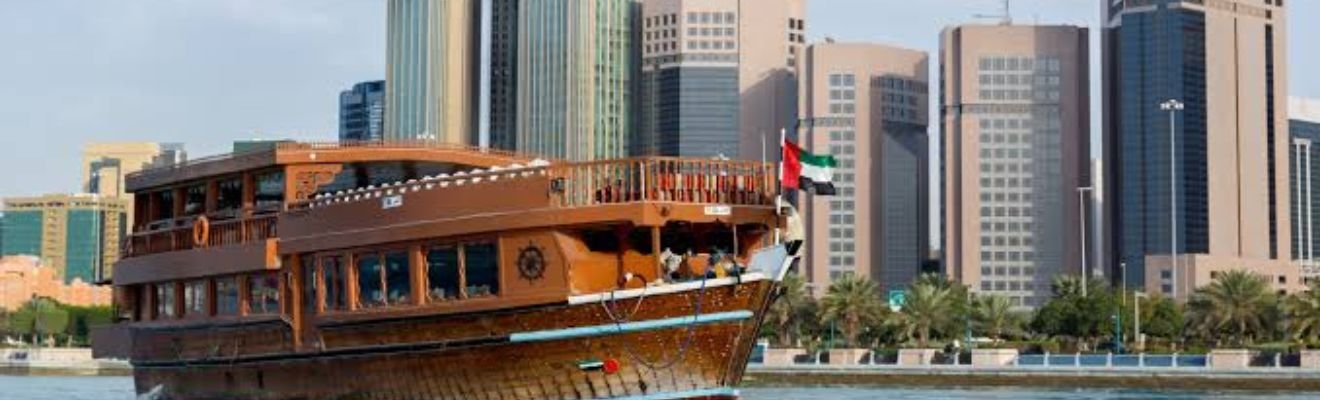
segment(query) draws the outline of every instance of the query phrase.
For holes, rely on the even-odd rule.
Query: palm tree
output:
[[[979,332],[989,336],[996,344],[1006,334],[1016,331],[1020,323],[1019,315],[1012,310],[1013,304],[1009,298],[998,295],[989,295],[987,296],[978,296],[973,303],[973,319]]]
[[[908,293],[902,312],[906,320],[907,336],[917,336],[919,347],[926,347],[933,331],[948,326],[957,319],[955,314],[956,302],[953,289],[948,286],[935,284],[923,280],[913,285]]]
[[[799,274],[788,274],[781,285],[782,294],[770,308],[765,324],[775,335],[780,346],[788,347],[797,345],[802,332],[802,322],[811,315],[806,313],[814,307],[814,299],[807,294],[805,281]]]
[[[1320,281],[1310,283],[1306,292],[1296,294],[1288,298],[1286,306],[1287,315],[1290,321],[1290,332],[1293,339],[1310,341],[1320,337]]]
[[[868,280],[850,275],[846,275],[832,283],[821,303],[822,314],[821,319],[823,323],[833,323],[838,324],[845,338],[847,346],[857,346],[857,338],[864,324],[878,317],[880,306],[877,287],[874,283]]]
[[[1208,338],[1214,338],[1218,333],[1227,332],[1235,345],[1246,344],[1269,328],[1271,310],[1275,302],[1274,296],[1270,291],[1264,278],[1242,270],[1233,270],[1219,275],[1213,283],[1194,292],[1188,304],[1191,315],[1190,322],[1191,328]]]

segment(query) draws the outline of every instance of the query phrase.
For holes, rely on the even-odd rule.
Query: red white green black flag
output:
[[[836,195],[836,190],[832,182],[834,169],[837,165],[833,155],[817,155],[807,152],[790,140],[784,139],[781,144],[783,154],[781,163],[781,184],[783,188],[804,190],[817,195]]]

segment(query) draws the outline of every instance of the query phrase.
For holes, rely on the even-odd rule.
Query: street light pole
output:
[[[1175,99],[1171,99],[1159,105],[1161,110],[1168,111],[1170,119],[1170,176],[1171,236],[1171,259],[1172,271],[1171,275],[1173,282],[1171,293],[1173,298],[1177,300],[1179,283],[1178,276],[1177,241],[1177,193],[1176,166],[1177,162],[1176,145],[1176,112],[1184,110],[1185,104]]]
[[[1140,320],[1140,298],[1146,298],[1145,293],[1135,292],[1133,293],[1134,303],[1134,332],[1133,339],[1138,351],[1144,351],[1144,347],[1142,339]]]
[[[1088,295],[1088,270],[1086,238],[1087,222],[1087,217],[1084,194],[1092,191],[1093,187],[1080,187],[1076,189],[1078,194],[1079,202],[1079,213],[1081,248],[1081,273],[1082,277],[1081,282],[1083,298]]]

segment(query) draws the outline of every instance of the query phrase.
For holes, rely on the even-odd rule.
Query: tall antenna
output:
[[[1000,25],[1012,25],[1011,0],[1002,0],[1002,7],[1001,14],[975,14],[972,18],[981,19],[996,19],[1000,21]]]

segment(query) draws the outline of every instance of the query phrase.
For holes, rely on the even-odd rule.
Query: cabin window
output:
[[[319,279],[316,266],[315,257],[310,255],[306,255],[301,258],[302,278],[302,302],[304,312],[313,314],[317,312],[319,302],[317,298],[316,286]]]
[[[205,184],[199,184],[187,188],[185,192],[184,214],[190,216],[203,214],[206,212],[205,207],[207,192]]]
[[[265,173],[259,174],[255,176],[256,188],[254,202],[257,209],[277,209],[284,203],[284,175],[283,171],[272,171]]]
[[[254,275],[249,278],[249,314],[276,314],[280,312],[280,291],[278,274],[273,273],[262,274]]]
[[[207,286],[205,280],[193,280],[185,283],[184,290],[185,316],[204,316],[208,314],[206,306],[207,296]]]
[[[440,301],[458,299],[460,282],[458,252],[456,247],[431,248],[427,254],[427,265],[428,299],[432,301]]]
[[[165,190],[157,194],[159,201],[157,208],[159,218],[156,220],[169,220],[174,218],[174,194],[173,190]]]
[[[478,297],[495,295],[499,294],[499,264],[497,247],[494,242],[470,244],[464,246],[464,255],[466,282],[466,293],[468,297]]]
[[[162,283],[155,285],[156,293],[156,314],[159,319],[174,319],[176,315],[174,306],[175,294],[175,286],[171,283]]]
[[[619,251],[620,247],[619,239],[613,230],[604,229],[606,230],[588,230],[581,232],[582,239],[590,251],[604,253],[615,253]]]
[[[236,177],[229,179],[222,180],[218,182],[217,205],[217,211],[235,211],[242,208],[242,196],[243,190],[242,179]]]
[[[220,316],[231,316],[238,315],[239,311],[239,287],[236,277],[226,277],[216,278],[215,282],[216,286],[216,314]]]
[[[380,258],[377,254],[362,254],[356,257],[356,266],[358,290],[358,303],[360,308],[368,308],[379,307],[385,305],[384,291],[382,289],[382,268]]]
[[[324,281],[325,295],[325,310],[342,310],[346,309],[346,299],[344,279],[345,279],[344,268],[342,258],[338,256],[325,256],[320,258],[322,272]]]
[[[386,254],[385,259],[385,278],[388,301],[391,305],[407,304],[411,302],[411,284],[412,280],[409,265],[409,256],[407,252],[401,251]]]

